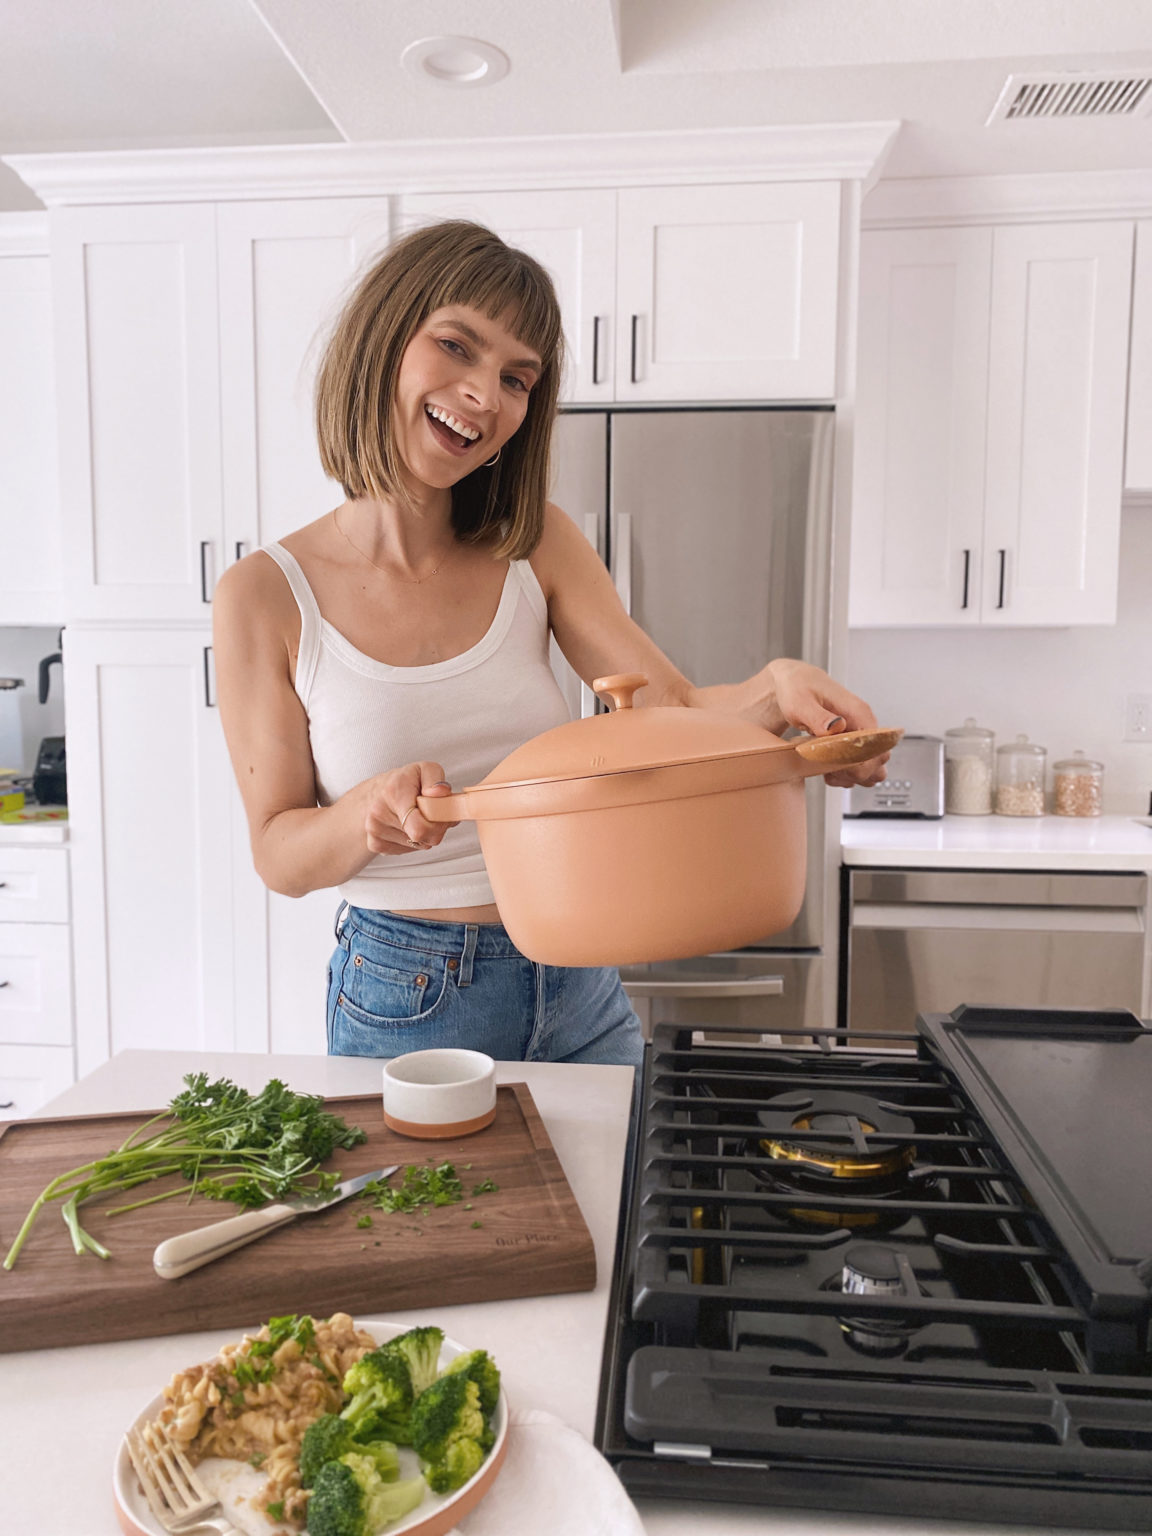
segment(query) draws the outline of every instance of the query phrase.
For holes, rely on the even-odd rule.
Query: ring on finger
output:
[[[399,825],[400,829],[404,832],[407,819],[418,809],[418,805],[414,802],[412,806],[405,812],[401,818]]]

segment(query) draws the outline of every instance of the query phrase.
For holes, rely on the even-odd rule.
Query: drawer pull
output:
[[[11,983],[7,980],[0,980],[0,988],[7,988]]]

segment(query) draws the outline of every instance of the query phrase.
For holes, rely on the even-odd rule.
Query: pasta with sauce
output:
[[[223,1347],[213,1360],[177,1373],[165,1389],[159,1423],[193,1463],[212,1456],[253,1462],[268,1477],[261,1503],[270,1516],[302,1527],[309,1495],[300,1485],[299,1462],[301,1440],[308,1426],[325,1413],[338,1412],[346,1399],[341,1384],[350,1367],[376,1347],[376,1340],[343,1312],[321,1321],[306,1317],[273,1319],[256,1333]]]

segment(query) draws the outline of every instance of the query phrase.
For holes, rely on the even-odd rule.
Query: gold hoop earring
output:
[[[491,467],[495,465],[499,459],[502,451],[502,446],[491,459],[485,462],[483,467]]]

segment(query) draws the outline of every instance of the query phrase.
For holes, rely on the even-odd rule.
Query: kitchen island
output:
[[[631,1095],[631,1072],[626,1068],[499,1062],[498,1080],[527,1082],[595,1243],[598,1278],[594,1291],[385,1314],[402,1325],[433,1321],[459,1341],[487,1347],[500,1364],[513,1406],[546,1410],[592,1438]],[[122,1432],[177,1369],[209,1357],[224,1343],[263,1320],[253,1318],[234,1329],[53,1350],[7,1353],[0,1360],[0,1436],[8,1469],[0,1527],[12,1536],[118,1536],[111,1497],[111,1467]],[[49,1115],[138,1110],[168,1101],[189,1070],[227,1076],[255,1092],[273,1075],[295,1089],[334,1097],[376,1091],[381,1063],[365,1059],[131,1051],[120,1054],[43,1109]],[[647,1500],[638,1506],[649,1536],[910,1536],[930,1530],[932,1536],[1007,1536],[1023,1527],[934,1523],[897,1518]],[[540,1532],[510,1530],[506,1536],[545,1536]],[[88,1261],[77,1258],[79,1284]]]

